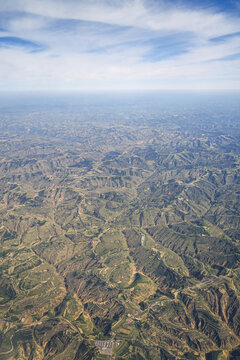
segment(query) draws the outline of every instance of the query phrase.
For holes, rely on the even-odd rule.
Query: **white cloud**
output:
[[[115,1],[108,3],[103,1],[21,0],[0,2],[0,11],[23,11],[26,15],[12,16],[8,24],[8,35],[30,40],[34,42],[45,44],[48,49],[43,52],[33,53],[19,47],[0,48],[0,79],[2,88],[38,88],[55,87],[81,89],[93,87],[102,88],[112,87],[127,88],[141,87],[164,88],[187,88],[194,87],[219,88],[220,84],[224,88],[240,87],[239,60],[229,61],[222,59],[240,52],[239,37],[231,37],[222,42],[208,41],[212,38],[240,31],[239,18],[222,13],[217,13],[212,10],[199,10],[183,7],[169,7],[163,2],[154,6],[146,1]],[[101,23],[100,24],[82,23],[66,23],[61,27],[55,20],[70,19]],[[167,56],[169,50],[177,49],[178,41],[186,52]],[[153,54],[165,55],[152,59]],[[115,28],[107,27],[106,24],[117,26]],[[188,45],[181,45],[181,38]],[[173,43],[168,45],[169,37]],[[173,40],[176,35],[176,46]]]
[[[196,10],[184,7],[168,6],[163,1],[154,6],[147,6],[148,2],[141,0],[126,0],[116,2],[94,1],[74,1],[70,0],[66,1],[58,0],[21,0],[11,1],[0,4],[0,8],[12,10],[25,11],[35,14],[55,18],[94,21],[123,26],[131,26],[156,30],[171,31],[191,31],[207,36],[216,36],[239,31],[239,19],[228,16],[222,13],[214,13],[213,10]],[[113,5],[120,4],[116,6]]]

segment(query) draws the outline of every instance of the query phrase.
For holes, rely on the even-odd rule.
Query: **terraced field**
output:
[[[2,117],[0,124],[0,316],[0,359],[57,359],[106,359],[110,357],[95,344],[107,341],[114,345],[109,354],[115,359],[216,359],[220,360],[235,359],[240,350],[240,194],[239,119],[229,125],[226,119],[218,120],[192,121],[180,116],[173,121],[148,118],[141,125],[136,117],[127,122],[125,118],[114,124],[106,117],[106,122],[77,120],[60,115],[57,121],[49,120],[47,115],[32,114]]]

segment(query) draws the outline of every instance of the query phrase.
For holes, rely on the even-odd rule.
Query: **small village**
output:
[[[101,353],[107,355],[112,355],[113,351],[114,345],[119,346],[120,342],[119,341],[109,340],[108,341],[102,340],[98,340],[94,342],[100,352]]]

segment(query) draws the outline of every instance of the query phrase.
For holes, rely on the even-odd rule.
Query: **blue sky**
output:
[[[9,90],[136,90],[178,89],[211,90],[240,89],[240,1],[229,0],[93,0],[9,0],[0,2],[0,90]]]

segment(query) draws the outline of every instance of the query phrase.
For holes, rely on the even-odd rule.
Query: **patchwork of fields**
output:
[[[13,118],[0,124],[0,359],[45,359],[68,360],[107,359],[111,354],[116,359],[234,359],[240,348],[240,182],[239,131],[235,122],[219,121],[192,123],[149,120],[141,125],[135,119],[116,124],[66,120],[63,115],[57,123],[33,114],[27,118]],[[100,350],[100,342],[111,342],[110,352]]]

